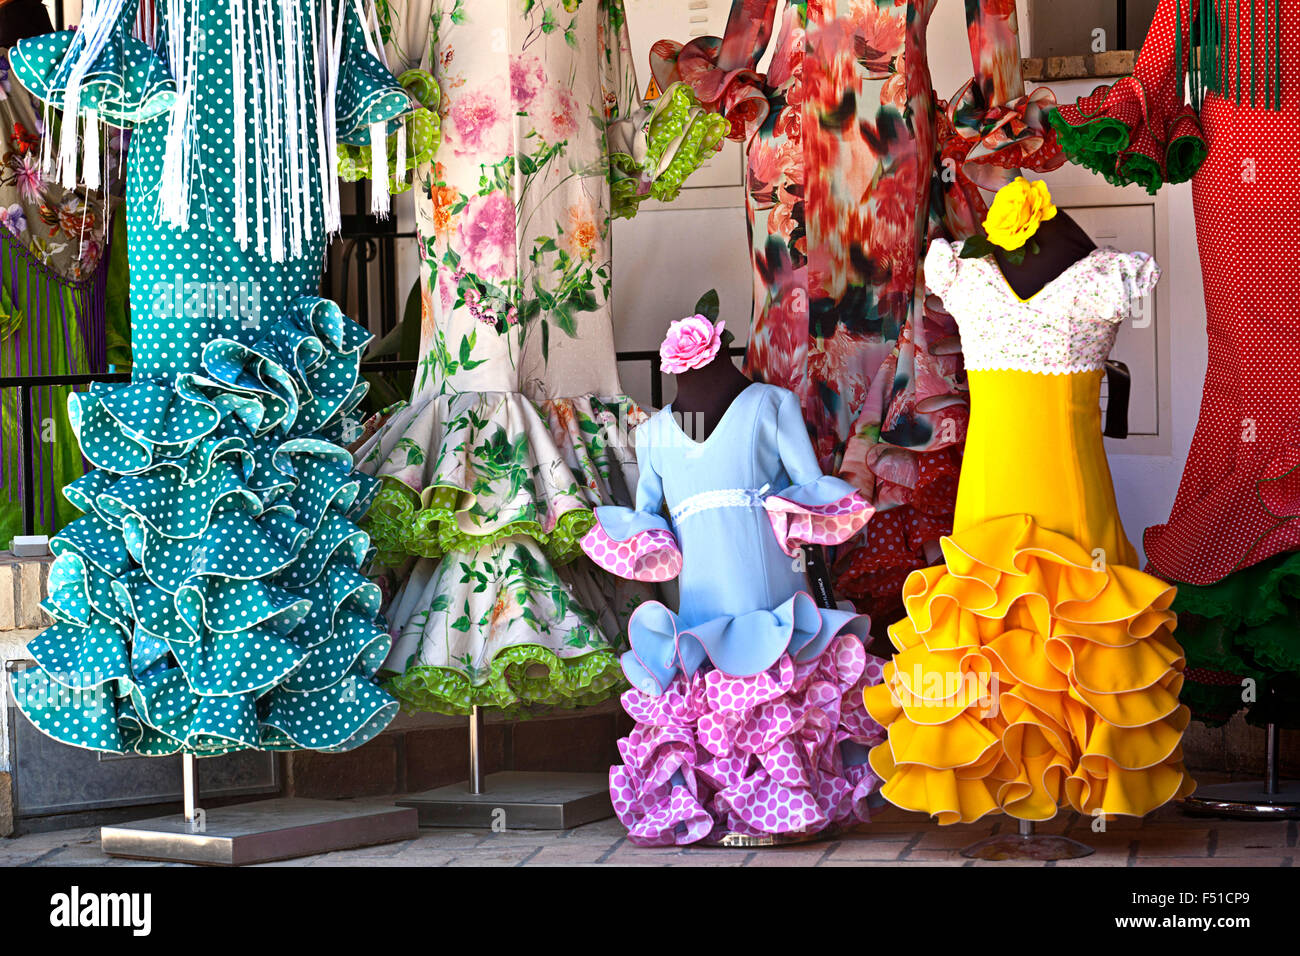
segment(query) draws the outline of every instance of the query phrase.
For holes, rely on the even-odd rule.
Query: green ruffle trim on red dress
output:
[[[1180,613],[1178,636],[1187,654],[1188,676],[1181,697],[1199,719],[1212,725],[1222,724],[1244,707],[1251,724],[1274,722],[1290,727],[1300,727],[1300,552],[1290,552],[1233,573],[1210,586],[1179,584],[1174,609]],[[1244,699],[1252,691],[1256,700]]]
[[[1049,120],[1056,131],[1059,145],[1072,162],[1102,176],[1115,186],[1138,185],[1153,195],[1166,183],[1180,183],[1190,179],[1203,162],[1208,153],[1204,139],[1195,135],[1182,135],[1173,139],[1166,148],[1164,167],[1145,153],[1130,151],[1130,129],[1118,119],[1102,115],[1073,126],[1063,117],[1059,108],[1049,112]]]

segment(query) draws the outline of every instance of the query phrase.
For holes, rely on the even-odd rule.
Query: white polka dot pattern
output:
[[[376,489],[374,480],[353,472],[350,454],[332,442],[365,393],[357,369],[368,335],[331,302],[317,298],[324,236],[307,237],[304,254],[279,262],[234,242],[234,140],[253,131],[234,127],[230,5],[224,0],[188,0],[189,43],[202,43],[205,51],[195,108],[193,192],[188,229],[158,225],[154,213],[168,120],[147,117],[171,87],[166,65],[117,29],[83,94],[83,106],[111,99],[122,123],[136,122],[130,146],[127,205],[135,368],[128,386],[98,384],[71,399],[69,415],[85,456],[97,467],[64,491],[85,514],[55,539],[47,609],[56,622],[29,645],[38,667],[15,676],[13,690],[21,708],[40,730],[68,744],[97,750],[158,755],[182,751],[208,755],[246,748],[344,750],[364,743],[391,721],[397,705],[373,680],[390,644],[379,615],[380,591],[360,573],[371,547],[356,523]],[[351,13],[340,79],[339,132],[399,115],[407,102],[393,78],[366,51]],[[69,35],[55,34],[20,43],[14,74],[38,94],[55,89]],[[292,111],[308,123],[313,138],[322,120],[308,104],[284,101],[278,124]],[[318,207],[323,184],[316,169],[303,187]],[[279,16],[273,4],[252,2],[253,18]],[[318,8],[307,0],[296,0],[310,17]],[[246,64],[246,82],[261,63]]]
[[[673,533],[665,529],[651,529],[634,535],[625,541],[618,541],[609,536],[600,525],[596,523],[580,541],[584,552],[601,568],[623,578],[645,582],[660,582],[673,579],[681,572],[682,556]]]
[[[844,634],[814,660],[798,664],[785,654],[771,668],[751,677],[728,677],[718,670],[698,671],[690,678],[679,676],[663,695],[652,697],[632,689],[623,695],[624,708],[638,723],[631,734],[618,742],[624,764],[611,768],[610,787],[616,814],[628,829],[630,841],[643,846],[686,844],[726,831],[751,835],[814,832],[836,824],[869,819],[865,800],[879,782],[865,762],[847,762],[842,747],[848,741],[866,748],[884,740],[884,731],[866,714],[861,690],[882,680],[882,661],[866,653],[859,640]]]
[[[771,495],[764,500],[764,507],[774,533],[783,551],[792,557],[798,554],[801,545],[835,545],[846,541],[866,525],[876,509],[859,492],[855,491],[836,501],[821,505],[803,504],[778,495]]]

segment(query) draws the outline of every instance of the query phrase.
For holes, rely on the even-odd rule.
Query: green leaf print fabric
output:
[[[354,4],[332,0],[187,0],[159,6],[159,47],[152,51],[126,36],[135,3],[100,0],[76,34],[58,33],[18,43],[12,59],[15,78],[62,109],[81,75],[77,107],[134,127],[129,150],[126,200],[134,365],[128,385],[97,385],[71,399],[69,418],[93,470],[64,490],[69,501],[86,513],[54,539],[47,609],[56,622],[28,646],[38,666],[14,676],[13,691],[21,710],[44,733],[68,744],[109,752],[217,754],[242,749],[338,751],[358,746],[387,726],[398,705],[373,679],[391,644],[379,616],[381,591],[360,572],[373,548],[357,523],[375,492],[376,481],[354,471],[349,452],[333,442],[365,392],[357,368],[369,334],[316,294],[327,239],[321,209],[332,183],[319,174],[332,166],[294,161],[295,151],[328,149],[327,134],[356,141],[387,126],[409,108],[406,93],[368,51]],[[160,217],[164,196],[178,181],[188,190],[180,228]],[[95,27],[111,31],[100,44]]]
[[[638,96],[622,2],[610,0],[379,0],[376,13],[388,61],[396,71],[424,71],[438,84],[441,142],[433,159],[416,165],[412,178],[421,261],[421,345],[414,394],[358,452],[359,468],[384,482],[366,525],[391,573],[392,691],[414,708],[462,714],[474,703],[521,713],[596,702],[621,688],[617,652],[624,620],[645,591],[595,570],[576,547],[600,504],[628,503],[636,469],[627,434],[645,415],[623,392],[616,371],[611,315],[611,217],[632,215],[645,199],[672,200],[689,174],[717,149],[728,121],[702,109],[688,88],[679,85],[648,106]]]

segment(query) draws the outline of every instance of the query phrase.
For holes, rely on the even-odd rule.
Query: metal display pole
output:
[[[1036,833],[1034,821],[1018,820],[1017,833],[995,835],[976,842],[961,851],[962,857],[993,861],[1018,860],[1051,861],[1083,858],[1094,853],[1094,849],[1078,841],[1066,837]]]
[[[196,759],[193,754],[185,753],[182,759],[183,791],[183,809],[184,817],[189,826],[190,832],[199,832],[203,825],[203,811],[198,808],[198,789]]]
[[[486,771],[483,754],[484,716],[482,709],[474,705],[468,718],[469,780],[416,794],[397,801],[397,806],[417,811],[420,826],[489,829],[500,832],[510,829],[566,829],[613,816],[606,775],[601,773]]]
[[[188,752],[182,756],[183,812],[179,818],[174,815],[101,828],[101,849],[108,856],[157,861],[210,865],[247,865],[412,839],[419,836],[415,811],[374,804],[362,805],[339,801],[280,798],[230,806],[207,811],[199,807],[199,784],[196,757]]]
[[[1247,819],[1300,819],[1300,781],[1280,780],[1280,730],[1274,722],[1266,725],[1266,768],[1264,781],[1245,781],[1198,787],[1195,792],[1181,801],[1182,808],[1189,814]]]

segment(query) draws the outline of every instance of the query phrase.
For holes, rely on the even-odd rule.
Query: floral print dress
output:
[[[754,309],[745,369],[752,378],[790,388],[798,395],[822,468],[850,479],[878,510],[858,542],[845,545],[836,565],[838,587],[876,620],[887,624],[902,612],[898,594],[907,572],[928,563],[925,549],[950,529],[962,442],[968,415],[957,328],[934,298],[926,299],[921,261],[930,239],[973,234],[985,207],[978,187],[998,188],[1022,166],[1048,170],[1063,162],[1044,120],[1044,106],[1055,102],[1047,89],[1024,93],[1013,0],[966,0],[965,9],[976,76],[948,104],[935,100],[926,55],[926,27],[938,1],[790,0],[779,23],[776,0],[734,0],[725,37],[701,37],[686,45],[662,40],[651,51],[657,82],[687,81],[706,104],[731,118],[731,136],[745,144],[747,204],[754,275]],[[775,33],[775,48],[766,74],[755,69]]]
[[[622,0],[381,0],[377,15],[389,65],[401,77],[420,70],[438,84],[441,143],[432,160],[416,164],[413,179],[422,268],[421,346],[414,395],[358,453],[361,468],[385,481],[368,526],[398,588],[387,610],[395,642],[387,667],[398,673],[391,689],[413,708],[459,714],[478,704],[517,712],[601,701],[621,684],[613,643],[639,592],[622,592],[596,577],[576,546],[600,504],[628,503],[636,466],[625,432],[644,415],[623,393],[616,372],[610,305],[610,217],[632,214],[642,198],[672,199],[683,178],[720,144],[728,125],[679,85],[649,109],[638,104]]]
[[[0,49],[0,276],[0,375],[72,374],[104,369],[103,332],[92,328],[92,315],[103,321],[105,280],[99,266],[108,252],[108,221],[117,200],[106,191],[66,188],[46,176],[41,167],[42,142],[46,134],[40,102],[12,78],[7,49]],[[32,390],[32,414],[47,440],[37,443],[33,474],[35,533],[52,534],[81,513],[58,492],[85,471],[66,412],[68,386],[48,386]],[[18,389],[5,389],[0,397],[0,549],[9,547],[12,536],[23,533],[22,423]],[[110,172],[117,169],[123,131],[109,128],[104,144]]]

